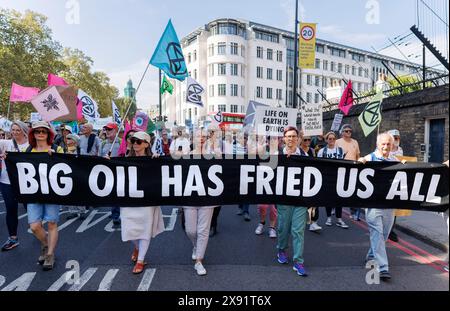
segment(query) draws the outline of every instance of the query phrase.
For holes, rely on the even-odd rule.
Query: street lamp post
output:
[[[298,61],[298,0],[294,0],[296,1],[295,18],[295,32],[294,45],[295,49],[294,58],[294,77],[293,96],[293,108],[297,108],[297,81]]]

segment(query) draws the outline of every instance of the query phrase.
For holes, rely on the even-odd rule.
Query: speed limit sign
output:
[[[301,32],[301,36],[305,41],[309,41],[313,39],[315,36],[315,31],[312,26],[307,25],[303,27],[302,26]]]

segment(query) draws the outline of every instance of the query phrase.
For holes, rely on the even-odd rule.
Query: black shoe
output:
[[[209,237],[212,237],[216,235],[217,234],[217,230],[216,227],[211,227],[209,235]]]
[[[121,220],[119,219],[114,219],[113,222],[114,225],[121,225]]]
[[[393,231],[391,231],[389,235],[389,239],[394,242],[399,242],[399,240],[397,234]]]
[[[381,272],[380,273],[380,279],[383,281],[387,281],[391,279],[391,276],[389,272],[387,271],[383,271]]]
[[[252,220],[251,219],[248,212],[246,212],[242,215],[244,215],[244,220],[248,222]]]

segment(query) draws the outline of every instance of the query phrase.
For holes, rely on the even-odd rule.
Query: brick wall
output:
[[[435,118],[445,118],[445,134],[444,159],[448,161],[449,157],[449,85],[438,87],[385,99],[382,104],[382,121],[380,127],[380,133],[392,129],[398,129],[401,134],[401,144],[405,155],[418,157],[420,161],[424,161],[424,155],[421,151],[421,144],[425,144],[425,129],[427,120]],[[358,140],[361,150],[363,156],[375,150],[377,132],[376,130],[369,136],[365,138],[358,120],[359,116],[362,112],[367,103],[353,106],[349,115],[344,117],[343,124],[347,123],[352,125],[354,130],[353,137]],[[334,115],[339,111],[335,110],[328,112],[324,112],[324,131],[327,132],[331,127]]]

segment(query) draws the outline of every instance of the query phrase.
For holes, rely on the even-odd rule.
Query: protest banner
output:
[[[302,125],[302,129],[304,136],[310,136],[323,135],[323,108],[322,104],[308,104],[306,105],[302,105],[301,115]]]
[[[12,188],[18,201],[24,203],[51,203],[67,205],[110,206],[131,206],[189,205],[194,206],[244,204],[280,204],[296,206],[330,206],[367,207],[387,209],[396,208],[444,212],[449,206],[449,170],[447,166],[427,163],[373,162],[363,164],[350,161],[293,156],[276,156],[268,160],[244,158],[232,160],[195,158],[176,160],[171,157],[151,158],[145,157],[104,159],[100,157],[78,156],[63,154],[31,153],[9,153],[6,162]],[[277,165],[271,166],[269,161],[277,159]]]
[[[283,137],[284,129],[289,126],[296,126],[297,111],[296,109],[282,108],[275,108],[268,106],[257,106],[256,109],[254,124],[258,133],[263,134],[270,136],[274,136]]]
[[[335,131],[336,132],[340,130],[344,115],[342,114],[335,114],[333,122],[331,127],[331,131]]]
[[[35,112],[32,112],[30,115],[30,122],[34,123],[35,122],[41,121],[42,119],[42,118],[39,113]]]

